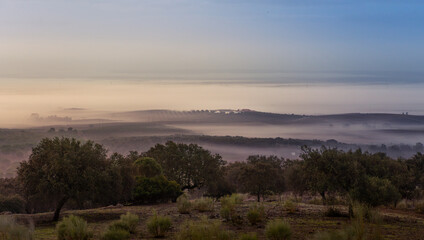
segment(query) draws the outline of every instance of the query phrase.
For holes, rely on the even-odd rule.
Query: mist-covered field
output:
[[[95,141],[105,145],[110,150],[109,154],[116,152],[126,154],[130,151],[146,151],[157,143],[164,143],[169,140],[187,143],[196,143],[215,153],[222,155],[224,159],[229,162],[245,160],[250,154],[275,155],[297,160],[303,145],[318,148],[322,146],[337,147],[344,150],[361,148],[373,152],[385,152],[393,157],[409,157],[418,151],[422,151],[424,146],[419,142],[424,142],[424,116],[415,116],[403,114],[353,114],[331,115],[299,115],[266,113],[249,110],[228,110],[176,111],[158,110],[105,113],[99,115],[99,118],[83,118],[84,109],[72,109],[67,112],[77,112],[79,117],[71,116],[50,116],[32,115],[30,122],[34,127],[14,129],[0,129],[0,164],[3,177],[14,176],[18,162],[27,159],[33,147],[44,137],[63,136]]]

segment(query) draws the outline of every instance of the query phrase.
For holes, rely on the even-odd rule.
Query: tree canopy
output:
[[[176,181],[177,183],[181,185],[182,189],[190,189],[203,187],[213,183],[220,175],[222,166],[226,163],[219,154],[213,154],[209,151],[196,144],[191,144],[175,143],[169,140],[165,145],[157,144],[144,154],[147,157],[151,157],[157,160],[159,164],[163,167],[164,175],[170,180]]]
[[[82,142],[75,139],[63,138],[57,138],[51,139],[45,138],[34,148],[28,160],[21,163],[18,169],[18,177],[23,185],[25,197],[29,199],[34,198],[41,198],[56,202],[56,206],[53,220],[57,221],[61,210],[64,204],[70,199],[88,199],[93,198],[105,182],[105,171],[108,166],[106,155],[106,151],[101,145],[93,143],[92,141]]]

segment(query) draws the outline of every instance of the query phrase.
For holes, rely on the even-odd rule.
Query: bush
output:
[[[350,191],[350,197],[354,200],[375,207],[375,206],[391,204],[396,204],[401,199],[401,195],[396,187],[387,179],[383,179],[376,177],[364,177],[355,188]]]
[[[126,230],[116,227],[109,227],[109,228],[104,234],[102,237],[103,240],[126,240],[130,239],[130,233]]]
[[[420,202],[416,204],[415,207],[415,212],[424,214],[424,202]]]
[[[354,203],[352,208],[353,214],[353,219],[356,220],[361,220],[373,223],[379,223],[382,221],[382,217],[376,210],[371,207],[367,205],[358,203]]]
[[[188,214],[190,211],[192,207],[192,203],[189,200],[187,195],[185,194],[183,194],[177,198],[177,204],[178,212],[182,214]]]
[[[292,233],[290,225],[284,221],[279,219],[276,219],[271,221],[266,225],[265,232],[267,239],[272,240],[286,240],[291,239],[291,237]]]
[[[241,203],[242,199],[239,194],[232,194],[234,195],[222,197],[220,200],[221,202],[221,206],[220,213],[221,217],[225,219],[226,221],[230,221],[234,224],[240,224],[242,221],[242,217],[237,213],[236,209],[236,205]]]
[[[316,233],[313,239],[316,240],[349,240],[353,239],[354,235],[353,230],[352,228],[346,228],[346,229],[328,232]]]
[[[291,214],[296,212],[297,210],[297,204],[294,202],[290,200],[288,200],[284,202],[283,206],[282,206],[284,210]]]
[[[22,225],[17,224],[14,218],[10,216],[0,216],[0,239],[9,240],[32,240],[33,238],[33,231],[30,229]]]
[[[147,226],[149,233],[153,235],[155,237],[164,237],[166,232],[168,232],[170,229],[172,224],[170,218],[168,217],[162,216],[158,216],[156,213],[155,215],[149,218],[147,222]]]
[[[16,195],[8,197],[2,196],[0,196],[0,212],[5,212],[20,213],[24,213],[25,211],[25,201],[20,196]]]
[[[81,218],[73,215],[70,215],[70,216],[63,218],[63,220],[58,223],[56,227],[57,229],[58,236],[58,240],[86,240],[92,237],[92,233],[88,230],[87,222]]]
[[[210,212],[214,210],[214,201],[212,198],[206,197],[201,197],[203,198],[196,199],[194,203],[194,208],[200,212]]]
[[[379,215],[373,210],[365,205],[361,204],[354,204],[353,209],[354,216],[351,221],[351,225],[343,229],[329,232],[325,232],[316,234],[313,239],[316,240],[349,240],[356,239],[361,240],[365,239],[372,240],[379,240],[383,239],[380,229],[379,225],[380,219]],[[367,225],[364,220],[366,220],[375,224]],[[371,225],[373,227],[369,229]]]
[[[171,200],[174,201],[182,194],[180,187],[175,181],[169,181],[162,175],[159,176],[151,177],[150,178],[146,177],[137,177],[135,187],[133,192],[134,200],[137,202],[166,202]]]
[[[191,221],[185,222],[176,236],[176,240],[188,240],[186,239],[195,240],[230,240],[235,239],[233,233],[229,231],[225,230],[221,227],[221,223],[218,221],[209,220],[204,217],[200,221],[196,222]]]
[[[137,226],[139,221],[139,217],[136,215],[128,212],[124,215],[121,215],[119,220],[122,224],[126,226],[126,230],[130,232],[131,233],[135,233],[136,229]]]
[[[249,210],[247,214],[247,218],[251,225],[255,225],[260,222],[262,222],[265,216],[265,212],[264,207],[263,205],[253,205]]]
[[[245,233],[247,234],[243,234],[237,239],[242,240],[256,240],[258,239],[256,233]]]
[[[128,212],[124,215],[120,215],[120,220],[116,221],[109,226],[109,229],[112,230],[123,230],[131,234],[135,233],[136,232],[136,228],[139,221],[139,217],[136,215]]]

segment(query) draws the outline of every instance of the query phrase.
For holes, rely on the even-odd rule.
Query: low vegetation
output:
[[[280,219],[275,219],[267,223],[265,230],[266,237],[270,240],[287,240],[291,239],[292,233],[292,231],[290,225],[286,222]]]
[[[239,240],[257,240],[258,238],[256,233],[244,233],[246,234],[242,234],[238,239]]]
[[[262,205],[256,204],[252,206],[251,206],[247,214],[247,218],[250,224],[252,225],[256,225],[259,223],[263,222],[265,218],[265,213],[264,206]]]
[[[310,149],[305,146],[299,160],[289,160],[274,156],[251,156],[244,162],[225,163],[219,155],[215,155],[197,145],[169,142],[163,145],[159,144],[144,153],[131,152],[126,156],[115,153],[107,155],[103,146],[90,141],[82,142],[75,139],[56,138],[42,140],[34,149],[28,160],[19,165],[17,178],[1,182],[8,185],[1,186],[0,211],[10,213],[33,213],[53,211],[53,214],[44,214],[58,221],[63,208],[67,210],[105,207],[111,216],[101,227],[93,229],[80,217],[67,214],[57,225],[55,236],[60,240],[76,240],[94,238],[107,240],[137,238],[145,235],[153,237],[168,237],[182,239],[255,239],[254,234],[242,236],[240,231],[257,231],[256,237],[272,239],[289,239],[293,236],[299,237],[299,225],[307,229],[309,224],[320,230],[329,218],[337,218],[341,222],[314,236],[318,239],[352,237],[360,239],[365,236],[370,239],[379,236],[382,218],[375,209],[404,209],[420,218],[424,208],[421,200],[424,193],[424,155],[417,153],[413,158],[394,160],[381,153],[373,154],[359,150],[346,152],[333,148]],[[309,216],[302,207],[309,202],[320,210],[314,215],[321,219],[308,222],[303,216]],[[130,210],[133,214],[119,210],[129,204],[136,209],[152,203],[165,203],[143,212]],[[193,197],[202,192],[202,197],[191,200],[184,192],[193,192]],[[160,210],[162,206],[174,209],[165,213]],[[93,216],[77,214],[93,222]],[[216,220],[205,219],[197,220],[202,214]],[[15,222],[9,226],[23,227]],[[163,215],[152,215],[152,212],[159,212]],[[314,234],[316,229],[310,229]]]
[[[5,240],[32,240],[33,238],[33,229],[26,227],[15,222],[17,221],[13,218],[14,217],[2,215],[4,216],[0,216],[0,239]]]
[[[25,211],[25,200],[21,197],[17,195],[7,196],[1,196],[0,194],[0,212],[20,213],[24,213]]]
[[[190,213],[190,212],[192,208],[192,203],[191,203],[187,194],[183,194],[177,198],[177,200],[178,212],[182,214],[186,214]]]
[[[176,240],[188,240],[186,239],[195,240],[229,240],[234,239],[234,233],[224,229],[219,221],[215,220],[210,220],[203,218],[199,221],[188,221],[183,224],[176,236]]]
[[[156,214],[147,220],[147,228],[150,234],[154,236],[156,238],[160,237],[164,237],[167,232],[171,229],[172,223],[170,218],[165,216],[160,216]]]
[[[202,197],[200,198],[195,200],[194,203],[194,209],[199,211],[200,212],[210,212],[214,210],[215,203],[213,199],[209,197]]]
[[[131,236],[129,232],[128,231],[118,227],[111,227],[106,230],[106,231],[102,236],[102,240],[127,240],[131,238]]]
[[[58,240],[87,240],[93,236],[92,232],[88,230],[88,226],[87,222],[83,219],[79,217],[72,215],[69,216],[64,218],[58,223],[56,228],[57,232]]]

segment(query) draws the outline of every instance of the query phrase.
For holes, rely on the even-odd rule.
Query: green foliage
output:
[[[177,198],[177,204],[178,212],[182,214],[186,214],[190,213],[192,207],[192,203],[189,200],[187,194],[183,194]]]
[[[415,212],[424,214],[424,202],[418,202],[417,204],[416,202],[415,208]]]
[[[353,219],[357,220],[366,221],[372,223],[377,223],[375,224],[381,223],[382,219],[382,216],[373,208],[368,205],[355,202],[352,207]]]
[[[169,179],[175,181],[182,186],[182,189],[188,189],[199,188],[203,186],[207,186],[215,182],[221,175],[221,168],[225,165],[225,161],[223,161],[221,156],[217,154],[213,155],[209,151],[204,149],[196,144],[190,144],[176,143],[169,141],[164,145],[158,144],[145,153],[145,156],[155,158],[164,169],[164,175]]]
[[[297,204],[294,202],[290,200],[286,200],[283,204],[282,206],[285,211],[287,211],[287,212],[292,214],[296,212],[297,210]]]
[[[208,197],[202,197],[200,198],[195,200],[194,203],[194,209],[199,211],[200,212],[210,212],[214,210],[214,201],[212,198]]]
[[[265,217],[265,213],[264,206],[262,205],[253,205],[249,210],[247,214],[247,218],[249,222],[251,225],[255,225],[263,221]]]
[[[199,221],[195,222],[191,221],[185,222],[180,229],[180,230],[176,235],[176,240],[189,240],[187,239],[194,240],[231,240],[236,238],[233,233],[222,228],[220,221],[214,220],[209,220],[204,217]]]
[[[10,216],[2,215],[4,216],[0,216],[0,239],[5,240],[32,240],[33,238],[33,231],[30,229],[22,225],[17,224],[14,218]]]
[[[58,223],[56,227],[57,232],[58,236],[58,240],[86,240],[91,238],[92,237],[92,233],[88,230],[88,226],[86,221],[79,217],[72,215],[69,216],[64,218],[63,219],[63,220]]]
[[[377,206],[392,203],[397,203],[401,199],[401,195],[394,185],[387,179],[381,179],[377,177],[364,177],[359,183],[356,187],[351,190],[350,195],[353,200],[373,206]]]
[[[267,239],[272,240],[286,240],[291,239],[292,233],[291,227],[288,223],[284,221],[279,219],[276,219],[271,221],[266,225],[265,232]]]
[[[109,227],[109,229],[121,229],[127,231],[132,234],[136,232],[136,228],[138,224],[139,220],[139,218],[137,215],[127,212],[127,213],[120,216],[120,220],[117,221],[113,223]]]
[[[257,155],[255,156],[249,156],[246,162],[240,163],[234,163],[230,165],[234,165],[238,167],[232,169],[235,176],[239,186],[239,190],[245,192],[250,193],[257,196],[258,201],[266,195],[271,192],[278,193],[283,191],[284,187],[284,179],[283,170],[282,166],[283,160],[275,156],[261,156]],[[231,166],[228,168],[232,168]]]
[[[161,175],[163,171],[161,166],[155,159],[148,157],[144,157],[137,159],[134,163],[137,168],[138,168],[139,174],[141,176],[150,178],[153,177]]]
[[[258,238],[256,233],[244,233],[246,234],[242,234],[238,239],[239,240],[257,240]]]
[[[226,221],[230,221],[234,224],[240,224],[242,220],[242,218],[237,212],[237,205],[241,204],[243,200],[243,196],[239,194],[233,194],[230,196],[225,196],[220,198],[221,206],[220,213],[221,217],[225,219]]]
[[[134,192],[133,190],[134,201],[141,203],[144,202],[164,202],[177,199],[182,193],[178,184],[174,181],[169,181],[162,175],[156,176],[151,178],[143,177],[137,177]]]
[[[23,198],[17,195],[7,197],[5,196],[1,196],[0,194],[0,212],[6,212],[6,211],[14,213],[24,213],[25,211],[25,202]]]
[[[297,179],[291,188],[295,188],[299,184],[300,192],[306,190],[312,193],[320,193],[324,203],[332,202],[327,200],[328,195],[334,193],[343,196],[348,196],[353,200],[375,206],[391,203],[395,205],[403,197],[408,198],[413,196],[418,182],[413,176],[413,169],[420,169],[415,165],[419,160],[396,161],[388,157],[382,153],[371,154],[360,150],[346,152],[336,149],[327,148],[323,147],[322,149],[303,148],[302,161],[292,165],[297,167],[296,175]],[[288,182],[292,185],[292,180]]]
[[[102,235],[102,239],[105,240],[126,240],[130,239],[130,233],[126,230],[119,228],[114,227],[110,228]]]
[[[24,194],[32,199],[43,199],[45,203],[47,199],[51,202],[56,202],[56,209],[53,220],[57,221],[62,207],[69,199],[82,200],[92,199],[99,192],[107,186],[105,172],[109,165],[106,156],[106,151],[101,145],[88,141],[83,143],[75,139],[63,138],[56,138],[52,139],[44,138],[33,150],[28,161],[21,162],[18,171],[18,178],[23,187]]]
[[[377,212],[368,206],[363,204],[355,203],[354,202],[353,207],[354,216],[351,220],[351,224],[343,229],[334,231],[317,233],[313,239],[316,240],[383,240],[379,226],[381,218]],[[371,225],[366,222],[374,223]]]
[[[155,237],[164,237],[167,231],[168,232],[171,228],[172,224],[170,218],[168,217],[162,216],[158,216],[156,213],[155,215],[149,218],[147,222],[147,228],[150,234],[151,234]]]

